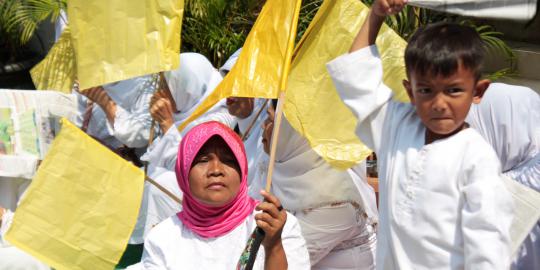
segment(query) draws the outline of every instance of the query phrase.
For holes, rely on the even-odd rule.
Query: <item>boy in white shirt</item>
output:
[[[483,52],[482,41],[474,29],[454,24],[444,23],[429,26],[419,30],[410,40],[405,55],[408,80],[403,82],[412,103],[399,103],[392,100],[392,91],[382,83],[382,64],[375,43],[378,32],[386,16],[400,12],[406,0],[376,0],[349,53],[339,57],[328,64],[328,70],[341,97],[359,120],[356,132],[363,142],[375,151],[379,159],[380,195],[380,218],[377,248],[377,269],[507,269],[510,262],[510,246],[509,231],[512,208],[511,198],[500,179],[500,164],[494,151],[488,143],[464,121],[472,103],[479,103],[490,82],[479,78]]]

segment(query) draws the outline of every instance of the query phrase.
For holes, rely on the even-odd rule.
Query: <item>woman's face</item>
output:
[[[212,206],[222,206],[228,203],[234,199],[239,190],[241,181],[241,171],[236,158],[231,150],[221,138],[216,136],[205,143],[193,161],[189,176],[190,191],[194,197],[204,204]]]

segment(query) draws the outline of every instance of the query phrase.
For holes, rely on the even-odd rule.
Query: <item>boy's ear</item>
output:
[[[484,80],[479,80],[476,84],[476,86],[473,95],[473,103],[475,104],[479,104],[483,96],[491,83],[491,81],[487,79],[482,79]]]
[[[414,103],[414,98],[412,90],[411,83],[407,80],[403,80],[402,83],[407,92],[407,94],[412,104],[413,101]]]

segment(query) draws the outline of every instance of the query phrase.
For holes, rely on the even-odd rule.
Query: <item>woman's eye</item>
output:
[[[197,163],[205,163],[209,161],[209,158],[207,156],[203,156],[197,159]]]

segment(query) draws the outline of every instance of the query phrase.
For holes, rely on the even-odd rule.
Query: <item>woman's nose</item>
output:
[[[209,165],[208,170],[210,176],[218,176],[223,174],[223,164],[218,158],[214,158],[209,161]]]

